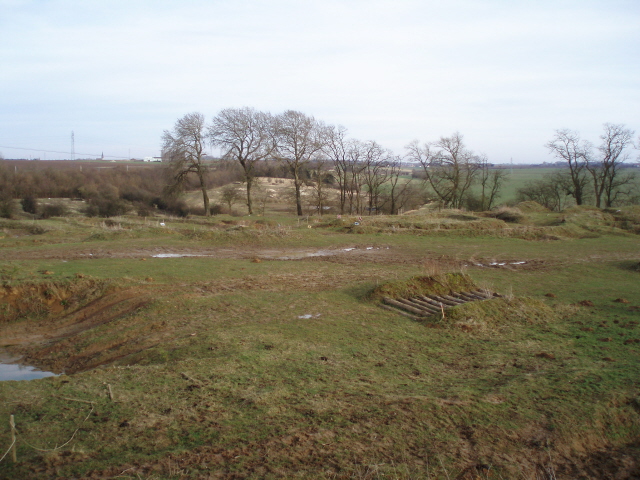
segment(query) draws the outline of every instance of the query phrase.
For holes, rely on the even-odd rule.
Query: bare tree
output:
[[[479,181],[481,189],[480,207],[482,211],[490,210],[500,195],[500,191],[508,175],[506,171],[502,169],[491,169],[486,156],[482,155],[480,159]]]
[[[358,140],[353,139],[348,142],[346,165],[346,175],[347,197],[349,205],[349,214],[362,213],[363,208],[361,195],[364,185],[364,176],[363,172],[365,167],[366,144]]]
[[[617,196],[624,192],[622,188],[633,182],[634,175],[620,172],[621,164],[630,157],[625,151],[632,143],[633,131],[620,124],[604,123],[604,132],[600,137],[601,143],[598,148],[599,154],[595,159],[590,154],[587,158],[586,168],[592,176],[596,205],[600,209],[604,195],[605,207],[611,207]]]
[[[169,190],[174,192],[181,188],[189,175],[193,173],[197,176],[202,193],[205,213],[206,217],[210,215],[209,206],[209,200],[205,180],[207,166],[204,161],[205,131],[205,117],[200,113],[194,112],[188,114],[177,120],[172,131],[165,130],[162,136],[162,142],[163,160],[167,161],[171,179]]]
[[[245,107],[240,109],[224,109],[214,118],[209,129],[209,137],[211,144],[223,148],[223,158],[237,161],[242,167],[246,189],[248,213],[253,215],[251,192],[255,178],[255,167],[256,163],[269,157],[275,148],[273,132],[273,118],[269,113],[259,112],[252,108]]]
[[[319,214],[323,215],[325,207],[329,199],[329,196],[326,188],[331,182],[333,178],[327,168],[327,162],[325,158],[320,158],[311,163],[310,173],[311,177],[307,184],[312,188],[312,200]]]
[[[441,137],[438,141],[420,146],[418,141],[414,141],[406,147],[408,151],[407,156],[411,161],[418,162],[423,168],[426,180],[441,201],[446,207],[455,208],[460,208],[467,193],[474,181],[480,166],[478,159],[464,144],[463,137],[460,133],[456,132],[449,137]]]
[[[411,181],[400,182],[402,174],[402,159],[398,156],[394,156],[389,159],[387,170],[388,184],[388,200],[390,204],[389,209],[391,215],[397,215],[399,210],[403,208],[405,203],[409,198],[413,192],[411,186]]]
[[[277,140],[277,146],[276,150],[278,158],[286,165],[294,180],[295,199],[298,216],[302,216],[301,188],[303,184],[302,172],[309,162],[318,157],[322,150],[324,138],[323,131],[325,127],[313,117],[298,111],[287,110],[275,118],[275,132]]]
[[[556,130],[554,138],[545,145],[555,157],[561,159],[567,163],[569,170],[571,182],[571,186],[568,192],[575,200],[577,205],[583,205],[585,198],[585,190],[589,183],[587,165],[588,158],[591,147],[589,143],[581,141],[578,133],[567,129]]]
[[[347,200],[347,194],[349,186],[349,158],[348,154],[349,146],[349,142],[346,138],[346,128],[339,126],[335,126],[331,125],[326,128],[325,132],[324,153],[333,163],[339,190],[339,194],[340,214],[344,214]]]
[[[364,167],[362,171],[363,175],[363,182],[367,189],[368,205],[368,212],[370,216],[374,212],[378,212],[381,189],[388,178],[388,160],[391,155],[386,151],[375,141],[370,141],[365,144]]]

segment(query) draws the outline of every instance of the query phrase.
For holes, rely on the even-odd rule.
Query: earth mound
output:
[[[376,287],[371,294],[371,300],[381,300],[385,297],[396,298],[404,298],[422,295],[448,295],[455,292],[478,290],[478,286],[474,282],[469,275],[461,273],[449,273],[445,274],[430,276],[416,276],[404,281],[390,282]]]

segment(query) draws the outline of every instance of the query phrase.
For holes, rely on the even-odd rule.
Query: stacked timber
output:
[[[393,312],[418,320],[434,315],[443,315],[445,310],[453,308],[459,305],[471,302],[486,300],[495,297],[499,297],[499,294],[483,290],[475,290],[466,292],[453,292],[448,295],[419,295],[408,298],[399,298],[395,299],[388,297],[383,297],[383,302],[382,307]]]

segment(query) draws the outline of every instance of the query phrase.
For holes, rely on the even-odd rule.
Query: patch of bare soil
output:
[[[358,246],[338,248],[319,249],[303,248],[267,249],[248,246],[217,248],[169,248],[163,247],[141,248],[128,248],[123,245],[114,245],[107,248],[90,245],[72,249],[66,249],[63,253],[58,249],[44,246],[35,251],[26,250],[14,252],[0,252],[0,260],[27,260],[31,259],[46,260],[62,260],[112,258],[129,258],[133,259],[152,258],[172,258],[201,256],[219,259],[253,259],[258,258],[262,260],[294,260],[356,257],[361,261],[366,258],[375,260],[381,256],[397,255],[398,252],[393,252],[391,247],[383,246]]]
[[[129,258],[133,259],[195,257],[199,256],[217,259],[246,259],[254,261],[294,261],[327,262],[345,265],[358,265],[364,262],[383,265],[408,265],[425,264],[428,269],[434,262],[449,271],[465,267],[519,270],[541,270],[558,266],[546,260],[536,259],[513,259],[503,260],[476,258],[461,260],[450,256],[425,252],[418,253],[387,245],[355,245],[336,248],[315,249],[307,248],[288,248],[278,249],[247,246],[214,248],[183,248],[173,247],[129,248],[122,244],[114,244],[107,248],[96,245],[88,245],[62,252],[57,249],[44,246],[35,251],[28,250],[6,253],[13,260],[43,259],[54,260],[65,260],[111,258]],[[0,251],[0,261],[5,252]]]
[[[114,350],[114,345],[107,342],[94,344],[79,351],[74,346],[81,341],[84,333],[108,323],[121,319],[137,311],[149,303],[151,299],[147,293],[138,289],[127,289],[110,293],[92,302],[67,316],[51,316],[36,322],[20,322],[2,325],[0,346],[5,347],[12,355],[19,356],[22,363],[45,368],[52,371],[71,373],[92,368],[101,364],[113,362],[115,356],[121,356],[123,352],[114,352],[110,355],[105,355],[103,351]],[[132,353],[140,348],[137,341],[128,346],[124,340],[120,339],[125,351]]]

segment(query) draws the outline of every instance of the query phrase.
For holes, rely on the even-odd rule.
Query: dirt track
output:
[[[198,257],[225,260],[232,259],[266,261],[308,261],[337,263],[347,265],[358,265],[364,262],[385,265],[413,265],[425,262],[434,262],[450,268],[483,268],[521,270],[535,270],[552,266],[553,262],[547,260],[514,258],[501,260],[478,258],[459,259],[454,257],[427,251],[423,252],[407,251],[395,246],[378,245],[374,246],[346,246],[339,248],[290,248],[282,249],[249,247],[245,246],[234,248],[215,248],[197,247],[181,248],[171,247],[129,248],[125,245],[119,245],[114,248],[96,248],[84,247],[71,250],[67,249],[63,252],[53,247],[41,247],[36,250],[19,251],[10,253],[0,250],[0,260],[70,260],[93,259],[136,259]]]

